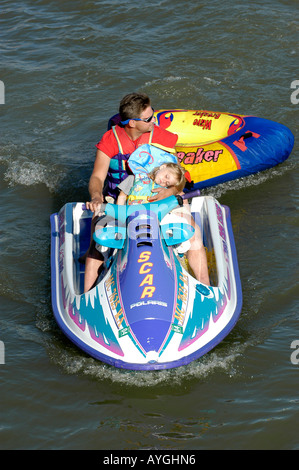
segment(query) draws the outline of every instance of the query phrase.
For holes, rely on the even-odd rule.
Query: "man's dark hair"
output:
[[[150,99],[146,94],[142,93],[130,93],[123,98],[120,103],[119,110],[120,116],[122,121],[129,119],[139,118],[141,114],[150,104]]]

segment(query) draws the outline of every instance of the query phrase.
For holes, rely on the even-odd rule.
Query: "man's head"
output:
[[[151,106],[149,97],[145,94],[141,93],[130,93],[123,98],[120,103],[119,111],[121,119],[122,124],[124,125],[128,124],[131,120],[137,122],[143,122],[147,124],[152,122],[154,112]]]

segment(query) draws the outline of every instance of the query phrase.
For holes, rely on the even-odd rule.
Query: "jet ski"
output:
[[[81,258],[90,244],[92,212],[87,210],[84,203],[74,202],[65,204],[60,211],[51,215],[51,283],[53,312],[59,327],[69,340],[91,357],[117,368],[136,370],[159,370],[183,366],[199,358],[213,349],[229,334],[240,316],[242,305],[242,291],[229,207],[221,205],[213,196],[198,196],[198,191],[180,196],[172,196],[161,201],[130,206],[120,206],[113,204],[105,204],[103,210],[114,222],[92,234],[96,243],[107,248],[107,255],[103,270],[95,286],[89,292],[83,293],[85,265]],[[171,210],[183,204],[185,197],[189,199],[192,216],[201,231],[208,261],[210,284],[206,285],[196,280],[188,264],[184,250],[179,250],[194,235],[194,228],[186,222],[173,222],[167,216]]]

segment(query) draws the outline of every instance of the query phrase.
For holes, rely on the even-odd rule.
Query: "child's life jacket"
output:
[[[159,167],[164,163],[178,163],[176,156],[152,145],[144,144],[135,150],[128,159],[128,165],[130,169],[135,176],[133,185],[128,195],[127,204],[135,204],[148,202],[148,198],[153,195],[152,190],[161,186],[157,185],[148,175],[156,168]]]

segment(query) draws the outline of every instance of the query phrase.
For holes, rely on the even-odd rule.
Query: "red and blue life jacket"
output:
[[[117,196],[117,186],[131,173],[127,165],[127,162],[131,154],[124,154],[121,142],[118,135],[116,131],[116,126],[112,127],[113,133],[117,142],[119,151],[111,160],[107,175],[106,185],[104,190],[105,194],[111,196],[115,199]],[[151,144],[153,132],[152,130],[149,137],[149,144]]]

